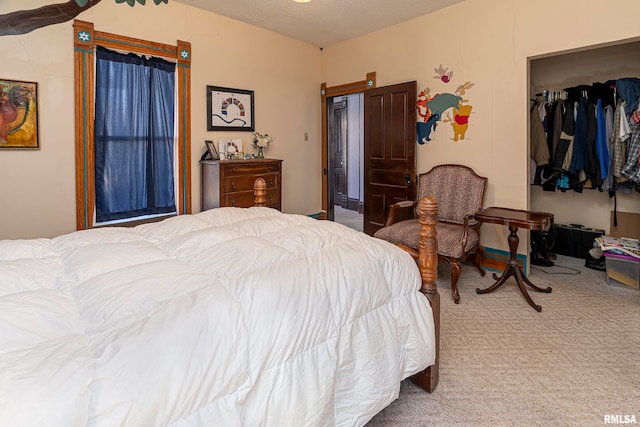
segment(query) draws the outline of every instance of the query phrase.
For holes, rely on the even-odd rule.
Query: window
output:
[[[108,221],[134,219],[147,215],[191,213],[190,186],[190,145],[190,44],[178,41],[177,47],[95,31],[91,23],[75,20],[74,25],[74,45],[76,92],[76,210],[77,229],[84,229]],[[124,54],[117,51],[127,51],[136,53]]]
[[[124,54],[98,46],[96,53],[95,116],[94,131],[96,209],[96,219],[98,223],[142,216],[175,212],[173,156],[175,143],[174,126],[175,64],[156,57],[145,58],[134,54]]]

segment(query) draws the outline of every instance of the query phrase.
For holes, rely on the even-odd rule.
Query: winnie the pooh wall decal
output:
[[[459,139],[464,140],[466,132],[468,128],[468,120],[471,113],[472,107],[471,105],[462,105],[458,108],[453,108],[452,111],[454,115],[452,120],[449,114],[450,113],[446,113],[447,117],[442,122],[451,122],[453,130],[453,140],[458,141]]]
[[[470,81],[467,81],[458,86],[454,93],[450,93],[444,92],[431,96],[431,88],[425,88],[419,92],[416,105],[417,113],[417,142],[422,145],[431,140],[431,134],[436,131],[439,122],[451,122],[453,133],[453,141],[464,140],[467,132],[472,106],[468,104],[469,100],[464,98],[467,90],[472,88],[475,84]],[[433,70],[438,74],[433,77],[444,83],[449,83],[453,75],[453,71],[448,71],[448,68],[443,68],[441,65]]]

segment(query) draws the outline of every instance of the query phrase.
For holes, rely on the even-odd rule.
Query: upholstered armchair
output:
[[[478,175],[469,167],[454,164],[437,165],[429,171],[418,176],[418,201],[427,196],[434,197],[438,205],[437,244],[438,259],[446,261],[451,269],[451,290],[455,304],[460,301],[457,285],[461,270],[461,264],[470,254],[475,253],[475,264],[481,275],[486,275],[482,263],[484,251],[479,242],[481,224],[474,219],[474,214],[482,208],[487,179]],[[403,201],[390,206],[390,212],[385,226],[376,232],[374,236],[398,245],[408,250],[417,260],[417,253],[420,225],[417,219],[415,201]]]

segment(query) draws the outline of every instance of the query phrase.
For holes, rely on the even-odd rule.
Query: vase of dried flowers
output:
[[[253,132],[253,144],[256,149],[257,147],[257,158],[264,158],[264,149],[268,147],[274,141],[274,137],[267,134],[262,134],[258,132]]]

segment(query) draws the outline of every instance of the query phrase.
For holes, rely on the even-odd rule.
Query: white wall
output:
[[[418,171],[424,171],[437,163],[454,162],[469,165],[490,180],[484,204],[528,208],[528,139],[527,114],[529,103],[528,59],[565,51],[640,37],[638,22],[640,3],[635,0],[616,0],[612,6],[596,0],[469,0],[413,20],[325,48],[322,53],[316,48],[258,28],[174,2],[164,5],[129,6],[105,0],[77,18],[94,23],[97,30],[171,44],[178,39],[192,42],[192,197],[194,213],[199,211],[200,190],[198,160],[205,140],[226,137],[250,138],[247,133],[207,132],[205,118],[206,84],[256,90],[256,129],[277,136],[266,155],[284,159],[283,186],[283,211],[309,213],[320,212],[321,198],[319,83],[325,82],[330,86],[362,80],[368,71],[376,71],[378,87],[416,79],[419,87],[437,91],[454,89],[434,79],[434,68],[440,64],[454,71],[452,86],[468,80],[476,85],[466,93],[473,110],[466,141],[453,142],[449,125],[441,122],[432,142],[418,147]],[[0,77],[39,82],[41,150],[35,151],[0,151],[0,238],[51,236],[75,230],[72,22],[42,28],[25,35],[0,37]],[[491,247],[506,247],[506,229],[496,226],[484,226],[483,243]],[[38,7],[51,2],[43,0],[18,0],[0,3],[0,14]],[[309,141],[304,141],[304,132],[309,132]]]
[[[317,48],[256,27],[175,2],[156,6],[151,2],[133,7],[106,0],[76,17],[81,20],[93,22],[96,30],[169,44],[182,40],[190,42],[192,47],[191,89],[192,109],[192,205],[194,213],[200,210],[200,171],[198,161],[204,149],[204,140],[234,137],[250,141],[249,132],[206,132],[206,86],[210,85],[255,90],[255,130],[275,136],[276,140],[266,152],[267,157],[283,159],[283,211],[303,214],[318,213],[321,208],[321,115],[320,111],[321,53]],[[33,81],[39,84],[40,151],[0,150],[0,238],[50,237],[75,230],[75,177],[73,39],[72,21],[39,29],[24,35],[0,37],[0,78]],[[18,0],[0,3],[0,14],[36,8],[53,2],[44,0]],[[305,132],[309,134],[309,141],[304,140]]]
[[[528,59],[542,55],[638,37],[640,33],[636,18],[640,12],[640,3],[635,0],[617,0],[610,5],[594,0],[468,0],[447,8],[383,30],[327,47],[323,52],[323,80],[330,86],[361,80],[367,72],[376,71],[378,87],[417,79],[419,89],[430,87],[433,93],[455,90],[455,86],[470,80],[476,85],[465,94],[473,108],[465,141],[453,142],[449,123],[440,123],[431,142],[417,148],[418,171],[423,172],[435,164],[452,162],[469,165],[480,174],[488,177],[488,189],[485,199],[485,206],[502,206],[520,209],[528,208],[529,179],[528,118],[529,98]],[[486,246],[507,250],[507,227],[484,225],[481,239]],[[445,84],[434,78],[434,69],[441,64],[454,72],[451,84]],[[527,244],[521,241],[519,252],[527,253]]]

